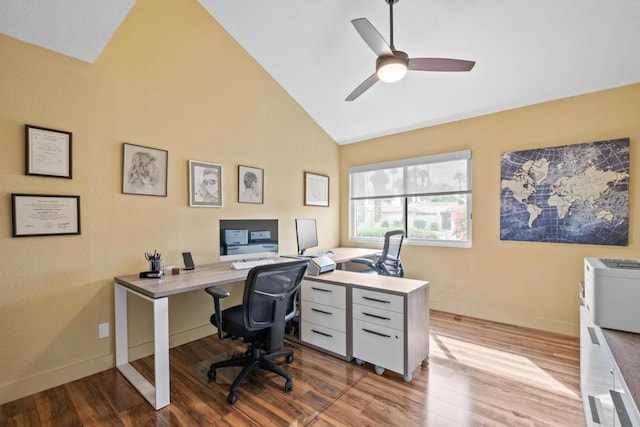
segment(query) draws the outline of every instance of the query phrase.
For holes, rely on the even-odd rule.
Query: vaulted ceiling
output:
[[[365,16],[388,41],[389,37],[389,9],[385,0],[197,0],[203,7],[300,105],[339,145],[576,95],[640,82],[640,2],[636,0],[400,0],[394,6],[394,40],[396,47],[414,57],[439,57],[475,60],[473,71],[453,73],[411,71],[398,83],[378,83],[353,102],[345,102],[346,96],[375,71],[375,55],[352,26],[351,20]],[[136,0],[0,0],[0,33],[91,63],[95,61],[134,5]]]

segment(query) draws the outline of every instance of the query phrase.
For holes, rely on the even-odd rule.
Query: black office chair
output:
[[[291,262],[270,264],[255,267],[250,270],[246,279],[242,305],[236,306],[220,311],[220,299],[229,296],[229,292],[216,286],[204,289],[213,297],[215,313],[210,318],[211,323],[218,328],[219,339],[233,338],[241,338],[250,345],[242,357],[235,358],[211,364],[208,374],[209,380],[215,380],[217,368],[236,366],[244,366],[230,386],[227,401],[232,404],[236,402],[238,388],[248,376],[259,368],[266,369],[279,375],[286,379],[284,390],[289,391],[293,389],[293,381],[291,375],[283,368],[275,364],[272,360],[284,356],[287,363],[293,362],[293,350],[283,350],[286,322],[294,317],[297,309],[296,296],[308,266],[309,260],[299,260]]]
[[[394,230],[385,233],[384,245],[382,252],[375,261],[365,258],[355,258],[350,261],[356,263],[365,265],[371,270],[365,270],[365,272],[374,273],[387,276],[400,277],[404,277],[404,271],[400,256],[401,247],[405,235],[403,230]]]

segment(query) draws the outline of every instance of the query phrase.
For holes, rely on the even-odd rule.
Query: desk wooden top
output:
[[[374,290],[379,290],[388,293],[403,295],[408,294],[429,285],[429,281],[393,277],[339,270],[336,270],[331,272],[322,274],[317,276],[305,276],[305,280],[345,285],[352,287],[363,288]]]
[[[381,253],[381,249],[376,249],[340,247],[341,248],[336,248],[330,250],[334,253],[329,257],[337,264],[339,264],[347,262],[354,258],[365,258],[377,255],[377,254]]]
[[[628,390],[638,409],[640,407],[640,334],[637,334],[602,328],[601,329],[611,352],[628,388]]]
[[[249,269],[237,270],[231,268],[231,262],[220,263],[198,266],[192,270],[181,270],[179,275],[165,274],[161,279],[143,278],[139,278],[139,274],[132,275],[120,276],[114,278],[115,282],[121,285],[136,291],[151,298],[159,298],[182,293],[206,288],[211,286],[215,286],[244,281],[248,275]]]
[[[139,274],[134,274],[114,277],[115,282],[151,298],[160,298],[201,289],[208,287],[228,284],[246,280],[249,269],[239,270],[231,269],[231,261],[198,266],[193,270],[181,270],[179,275],[165,274],[161,279],[139,278]],[[377,249],[372,249],[339,247],[331,250],[335,253],[330,256],[337,264],[347,262],[353,258],[373,256],[381,251]],[[284,262],[291,261],[291,258],[281,258],[280,261]]]

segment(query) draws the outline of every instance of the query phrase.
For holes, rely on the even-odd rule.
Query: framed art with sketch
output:
[[[189,160],[189,205],[192,207],[222,207],[222,166],[218,164]]]
[[[329,177],[325,175],[322,175],[309,172],[304,172],[304,204],[307,206],[316,206],[329,207]]]
[[[164,150],[125,143],[123,145],[123,166],[122,193],[129,194],[158,196],[167,197],[167,172],[168,152]]]
[[[264,173],[263,169],[245,166],[239,166],[238,171],[238,203],[251,203],[262,204],[264,200],[263,198],[264,184]]]

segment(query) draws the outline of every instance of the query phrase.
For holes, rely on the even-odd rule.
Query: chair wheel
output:
[[[207,376],[209,379],[210,380],[215,380],[216,376],[216,370],[215,368],[211,368],[208,373]]]
[[[284,390],[287,391],[291,391],[293,388],[293,382],[292,380],[288,380],[285,385]]]
[[[292,363],[294,358],[292,353],[291,355],[287,355],[285,360],[287,364],[288,363]]]
[[[385,370],[386,369],[380,366],[375,366],[375,371],[377,375],[382,375],[384,372]]]
[[[234,392],[230,392],[227,398],[228,403],[233,404],[237,401],[237,394]]]

